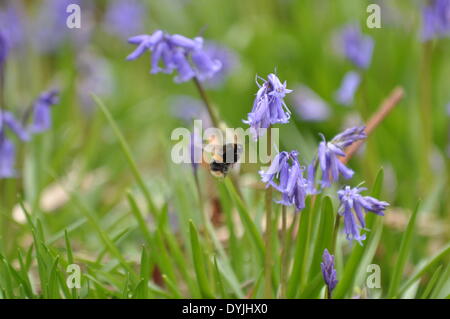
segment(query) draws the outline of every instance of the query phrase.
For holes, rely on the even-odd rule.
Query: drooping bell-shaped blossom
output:
[[[126,39],[132,35],[140,32],[144,26],[144,21],[146,17],[145,13],[147,9],[145,5],[141,1],[133,0],[114,0],[108,2],[108,7],[105,16],[104,26],[107,32],[120,37]]]
[[[327,249],[325,249],[322,256],[321,269],[323,277],[324,280],[327,287],[328,294],[328,298],[332,298],[332,292],[338,283],[334,260],[334,256],[329,253]]]
[[[254,139],[256,140],[264,134],[265,130],[271,125],[279,123],[288,123],[290,118],[290,112],[284,101],[285,95],[292,92],[292,90],[286,88],[286,82],[282,83],[274,73],[268,75],[268,77],[262,85],[256,82],[259,88],[254,101],[252,110],[248,115],[248,119],[243,121],[244,123],[249,124]]]
[[[344,219],[344,230],[348,240],[357,240],[362,246],[362,242],[366,237],[360,234],[360,230],[366,228],[364,212],[371,212],[383,216],[385,209],[390,205],[386,202],[380,201],[370,196],[363,196],[359,193],[367,189],[358,187],[352,188],[349,186],[345,186],[344,189],[338,191],[338,196],[341,204],[338,212]]]
[[[340,87],[335,94],[335,100],[340,104],[345,106],[349,106],[353,104],[354,98],[359,86],[361,81],[361,77],[358,72],[354,71],[350,71],[345,74]]]
[[[305,121],[318,122],[326,120],[330,115],[330,110],[329,106],[321,97],[308,87],[304,85],[299,85],[294,91],[292,95],[292,102],[295,109],[298,115]]]
[[[276,155],[269,168],[265,171],[261,170],[259,173],[263,181],[266,185],[266,187],[272,187],[281,193],[281,200],[276,202],[289,207],[293,205],[298,212],[304,209],[306,197],[309,193],[310,186],[308,180],[303,177],[304,168],[299,164],[298,157],[298,152],[293,151],[291,152],[281,152]]]
[[[176,34],[171,35],[160,30],[156,30],[152,35],[140,35],[129,38],[128,42],[138,46],[127,58],[127,60],[132,60],[136,59],[148,51],[152,52],[151,66],[151,73],[154,74],[161,72],[171,74],[175,69],[178,73],[175,78],[175,82],[179,83],[188,81],[195,77],[202,81],[211,77],[221,69],[222,65],[219,60],[211,58],[203,48],[203,38],[199,37],[192,39]]]
[[[1,29],[0,30],[0,76],[2,76],[2,71],[3,73],[5,63],[8,55],[8,48],[7,44],[6,39]]]
[[[322,176],[321,184],[322,188],[329,187],[333,181],[337,181],[341,174],[346,180],[353,176],[354,172],[340,161],[339,158],[345,156],[344,149],[358,140],[366,138],[365,129],[364,125],[359,127],[356,127],[347,129],[343,132],[335,136],[331,141],[327,142],[324,136],[322,136],[323,140],[319,145],[317,155],[318,162]],[[314,179],[315,169],[311,167],[311,171],[308,173],[309,179]]]
[[[0,111],[0,179],[5,178],[11,178],[16,175],[15,166],[15,146],[11,140],[7,136],[7,131],[11,132],[18,137],[21,141],[29,141],[29,135],[20,122],[16,120],[13,114],[7,111]]]
[[[341,35],[341,40],[344,53],[347,59],[351,61],[356,67],[364,69],[368,68],[371,62],[374,45],[373,39],[369,36],[363,34],[358,26],[353,25],[349,25],[344,28]]]
[[[33,115],[32,122],[30,130],[33,133],[40,133],[45,131],[49,129],[51,125],[51,107],[54,105],[59,103],[58,91],[52,90],[42,93],[35,102],[33,106]]]
[[[0,132],[0,179],[8,178],[12,178],[16,175],[15,166],[15,147],[12,141],[7,138],[3,132]]]
[[[423,41],[427,41],[432,39],[446,36],[450,36],[450,0],[432,0],[427,6],[423,7],[422,12],[422,32],[421,37]]]

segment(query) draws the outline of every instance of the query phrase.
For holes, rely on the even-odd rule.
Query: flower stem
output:
[[[265,298],[269,299],[272,298],[272,269],[273,265],[272,254],[272,235],[273,231],[272,214],[272,196],[273,194],[271,186],[266,189],[265,206],[266,204],[266,221],[265,244],[266,248],[264,268],[265,270]],[[270,125],[267,131],[268,136],[267,143],[268,152],[269,158],[271,155],[271,138],[272,140]]]
[[[217,115],[203,87],[197,78],[198,77],[194,77],[193,80],[196,87],[200,95],[200,96],[204,103],[209,114],[214,127],[219,128],[220,123],[218,119]]]
[[[281,272],[281,296],[282,298],[286,297],[287,281],[288,274],[289,268],[288,264],[289,262],[290,242],[291,242],[290,238],[290,234],[287,229],[287,220],[286,211],[287,209],[285,205],[282,205],[282,229],[283,243],[283,247],[281,259],[282,263]]]
[[[331,246],[330,249],[330,254],[333,255],[335,254],[336,248],[337,239],[339,228],[341,216],[338,213],[336,216],[333,233]]]

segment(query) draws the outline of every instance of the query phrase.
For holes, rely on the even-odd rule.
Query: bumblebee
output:
[[[210,164],[210,171],[214,176],[219,177],[225,177],[228,173],[234,164],[238,161],[240,156],[242,152],[242,145],[235,143],[230,143],[220,146],[218,151],[214,152],[212,161]]]

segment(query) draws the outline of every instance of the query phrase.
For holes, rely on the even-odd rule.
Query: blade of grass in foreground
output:
[[[398,258],[395,264],[393,273],[388,291],[387,298],[393,298],[397,295],[401,280],[403,275],[403,271],[409,254],[411,249],[412,242],[413,236],[413,232],[415,225],[417,214],[419,209],[420,201],[416,206],[416,207],[412,214],[408,223],[407,228],[404,234],[403,234]]]
[[[113,130],[115,134],[119,141],[120,146],[124,154],[134,176],[142,192],[146,199],[148,207],[151,213],[156,217],[158,214],[156,207],[151,196],[147,187],[144,182],[143,178],[139,171],[131,153],[130,148],[124,137],[115,121],[108,109],[102,101],[95,94],[91,93],[91,95],[94,100],[104,114]]]
[[[236,206],[244,227],[249,233],[257,249],[260,259],[262,265],[264,261],[264,244],[261,236],[256,226],[253,221],[247,208],[238,195],[235,189],[233,184],[230,179],[226,178],[224,181],[225,186],[229,194]]]
[[[214,298],[211,288],[209,284],[209,280],[205,271],[206,267],[205,262],[207,262],[204,255],[198,238],[198,234],[195,226],[191,220],[190,222],[190,233],[192,250],[193,256],[194,266],[197,277],[199,287],[202,294],[203,298]]]

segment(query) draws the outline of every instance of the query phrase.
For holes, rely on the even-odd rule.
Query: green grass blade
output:
[[[398,258],[395,264],[393,273],[387,295],[388,298],[394,298],[398,294],[399,290],[400,283],[402,279],[404,268],[412,246],[413,233],[415,226],[417,214],[419,210],[420,202],[419,202],[413,212],[409,220],[406,230],[403,234],[399,252]]]
[[[256,247],[261,264],[263,264],[264,260],[264,244],[261,236],[256,226],[253,221],[249,212],[242,200],[237,193],[231,180],[227,178],[223,181],[232,200],[235,204],[239,214],[242,222],[245,229],[249,234]]]
[[[92,93],[92,97],[103,113],[113,130],[119,142],[121,149],[124,154],[126,159],[137,182],[147,202],[148,207],[151,213],[156,217],[158,214],[158,212],[148,189],[132,155],[130,148],[118,126],[108,109],[102,101],[96,95]]]
[[[210,282],[205,271],[206,267],[205,262],[205,257],[203,253],[203,250],[200,245],[196,228],[192,221],[190,221],[190,235],[194,266],[197,277],[199,287],[203,298],[214,298],[210,284]]]

